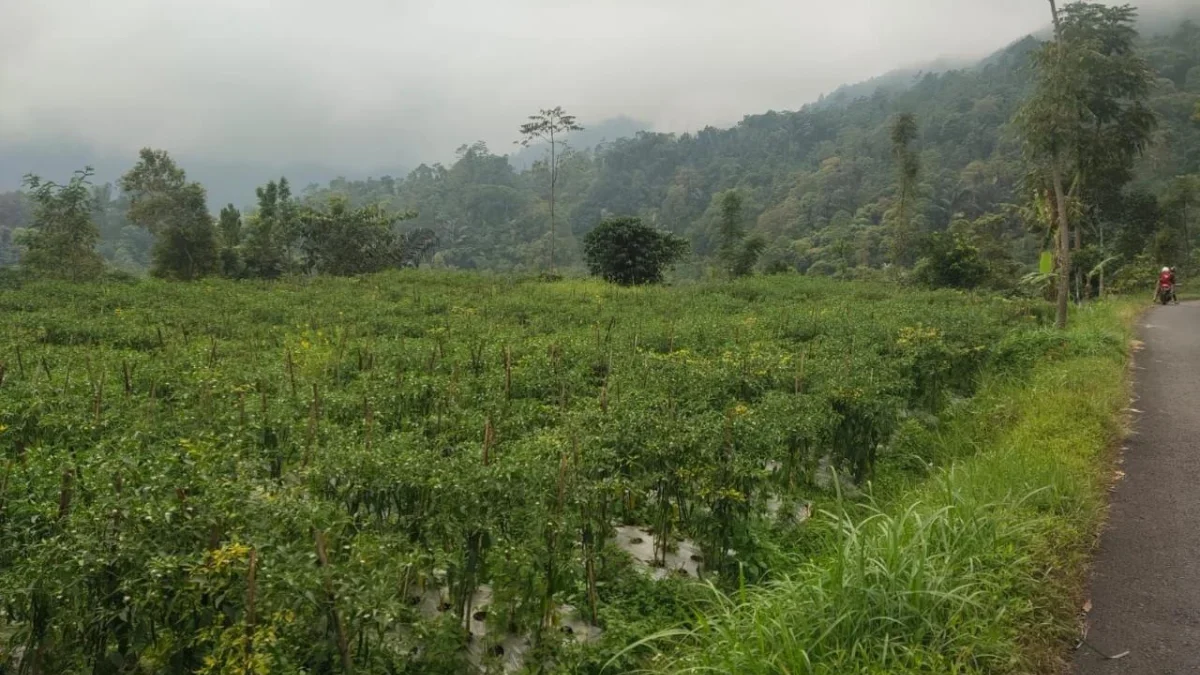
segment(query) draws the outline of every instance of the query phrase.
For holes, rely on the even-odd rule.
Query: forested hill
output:
[[[698,255],[710,254],[721,192],[736,188],[743,194],[747,224],[770,244],[762,264],[828,272],[884,264],[896,181],[888,126],[899,112],[916,114],[921,168],[916,220],[923,232],[945,230],[957,217],[971,222],[991,213],[985,227],[1008,242],[1017,256],[1030,263],[1043,243],[1008,206],[1029,201],[1016,193],[1025,169],[1010,121],[1029,89],[1032,72],[1028,58],[1039,42],[1030,36],[968,68],[925,74],[906,88],[878,87],[871,96],[837,105],[815,104],[794,112],[772,112],[750,116],[730,129],[709,128],[694,134],[643,133],[607,144],[599,152],[578,154],[566,165],[557,205],[571,225],[560,237],[580,237],[607,215],[634,215],[689,238]],[[415,224],[430,227],[442,235],[441,262],[459,267],[536,268],[546,244],[547,218],[544,165],[518,174],[481,144],[464,150],[454,165],[421,167],[405,179],[339,183],[307,192],[313,198],[333,189],[360,201],[382,200],[420,214]],[[1184,21],[1162,35],[1142,38],[1142,50],[1161,79],[1151,102],[1162,118],[1155,143],[1142,161],[1132,189],[1156,198],[1128,200],[1142,206],[1168,196],[1172,178],[1200,172],[1200,129],[1191,119],[1200,96],[1200,26]],[[1152,240],[1160,212],[1110,216],[1141,229],[1126,238],[1131,248]],[[574,242],[565,241],[558,248],[579,255]]]
[[[771,112],[749,116],[730,129],[709,128],[693,134],[641,133],[569,155],[556,186],[559,266],[580,264],[579,238],[607,216],[634,216],[688,238],[699,261],[712,254],[722,192],[738,189],[746,228],[767,242],[759,267],[841,275],[886,264],[896,216],[897,175],[890,128],[899,113],[915,114],[920,170],[907,220],[919,236],[957,226],[959,230],[986,234],[990,245],[1028,266],[1045,243],[1020,210],[1031,201],[1019,186],[1027,169],[1011,121],[1032,86],[1030,55],[1040,43],[1030,36],[969,67],[912,77],[903,74],[841,89],[841,93],[793,112]],[[309,185],[299,198],[320,205],[336,192],[347,196],[354,205],[380,203],[397,212],[414,212],[416,217],[401,224],[405,229],[430,228],[439,238],[435,264],[464,268],[535,271],[544,265],[549,244],[550,218],[547,162],[518,171],[508,157],[479,143],[463,146],[452,164],[422,165],[406,176]],[[1200,26],[1187,20],[1160,27],[1161,33],[1140,38],[1140,48],[1160,78],[1150,102],[1161,118],[1155,137],[1123,199],[1104,210],[1099,239],[1112,253],[1131,258],[1152,243],[1170,249],[1173,235],[1156,236],[1165,229],[1188,230],[1173,214],[1180,197],[1177,176],[1200,173],[1200,125],[1192,120],[1200,103]],[[102,231],[101,253],[129,268],[147,265],[150,238],[125,220],[123,204],[117,190],[97,188],[97,221]],[[21,205],[13,195],[0,195],[0,263],[16,259],[7,231],[26,224]],[[703,263],[682,268],[684,273],[702,273]],[[256,186],[246,185],[246,201],[252,201]],[[255,214],[249,213],[244,226],[253,229]]]

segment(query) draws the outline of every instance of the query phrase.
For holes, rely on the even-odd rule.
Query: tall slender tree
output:
[[[1134,48],[1136,12],[1130,7],[1108,7],[1078,1],[1059,11],[1055,0],[1050,1],[1056,36],[1035,54],[1036,73],[1034,91],[1018,113],[1017,124],[1023,135],[1026,155],[1036,168],[1035,174],[1047,178],[1057,220],[1058,283],[1056,324],[1063,329],[1067,324],[1071,274],[1070,204],[1078,199],[1098,198],[1088,185],[1105,185],[1104,191],[1119,190],[1128,180],[1133,161],[1148,143],[1156,120],[1145,101],[1153,83],[1151,72]]]
[[[218,227],[221,243],[220,256],[221,274],[227,277],[238,277],[242,274],[240,250],[242,227],[241,213],[233,204],[229,204],[220,211],[218,222]]]
[[[528,117],[529,121],[521,126],[519,131],[522,137],[517,143],[526,148],[536,144],[547,144],[550,196],[549,194],[550,220],[549,271],[555,273],[556,221],[555,204],[557,187],[560,175],[561,163],[569,149],[565,139],[567,134],[574,131],[582,131],[583,127],[577,124],[575,116],[568,114],[559,106],[554,108],[540,110],[538,114]]]
[[[743,198],[737,190],[728,190],[718,198],[720,210],[717,235],[718,241],[717,258],[720,262],[722,270],[730,279],[750,275],[765,246],[764,240],[758,236],[747,237],[743,222]]]
[[[260,278],[276,279],[295,266],[296,253],[293,249],[300,236],[300,227],[296,201],[292,198],[289,184],[285,176],[276,181],[269,181],[266,185],[256,189],[258,204],[257,210],[248,220],[247,234],[243,252],[248,275]]]
[[[892,243],[890,255],[893,263],[900,264],[911,264],[914,233],[911,211],[915,199],[916,187],[920,172],[920,158],[911,146],[918,136],[918,129],[915,115],[908,113],[902,113],[895,118],[891,128],[892,155],[895,161],[898,181],[898,201],[895,221],[892,234]]]

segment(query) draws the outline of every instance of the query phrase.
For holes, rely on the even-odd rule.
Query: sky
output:
[[[1046,0],[54,0],[0,0],[0,146],[75,143],[98,152],[133,156],[139,147],[152,146],[211,162],[274,161],[366,170],[449,159],[458,145],[483,139],[496,151],[509,152],[523,118],[540,108],[562,105],[585,125],[625,114],[666,132],[732,124],[746,114],[796,108],[841,85],[940,57],[982,56],[1049,23]],[[1145,0],[1143,8],[1173,0]]]

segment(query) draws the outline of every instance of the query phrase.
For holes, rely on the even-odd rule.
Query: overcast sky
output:
[[[684,131],[731,123],[748,113],[796,108],[841,84],[944,56],[982,55],[1048,23],[1046,0],[322,0],[0,0],[0,144],[79,140],[103,152],[131,153],[145,144],[216,161],[318,162],[335,166],[395,166],[448,158],[459,144],[480,139],[508,152],[522,118],[536,108],[561,105],[585,123],[625,114],[651,123],[657,130]]]

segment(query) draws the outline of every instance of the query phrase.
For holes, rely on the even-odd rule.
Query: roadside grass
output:
[[[1033,330],[1010,347],[1013,359],[1037,358],[1031,369],[996,367],[969,405],[919,442],[936,444],[939,456],[960,458],[911,489],[866,506],[839,502],[823,512],[815,525],[825,529],[826,553],[798,561],[789,576],[728,595],[716,590],[692,628],[654,635],[637,646],[658,650],[649,660],[652,672],[817,675],[843,673],[1047,673],[1064,669],[1065,645],[1076,633],[1088,557],[1103,518],[1112,449],[1121,436],[1128,399],[1128,349],[1137,303],[1118,301],[1081,308],[1067,334]]]

